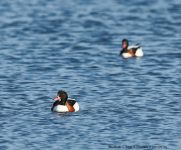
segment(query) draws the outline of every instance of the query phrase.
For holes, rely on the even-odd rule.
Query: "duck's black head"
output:
[[[57,97],[52,100],[57,100],[61,99],[60,105],[61,103],[61,105],[65,105],[66,101],[67,101],[68,97],[67,93],[64,91],[58,91],[57,96]]]
[[[67,100],[68,98],[68,96],[66,92],[64,91],[58,91],[57,95],[59,96],[61,100]]]
[[[127,39],[123,39],[122,44],[123,49],[127,49],[128,45],[128,40]]]

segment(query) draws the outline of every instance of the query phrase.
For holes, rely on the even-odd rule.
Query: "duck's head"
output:
[[[57,100],[61,99],[63,101],[67,101],[68,97],[67,93],[63,91],[58,91],[57,96],[52,100]]]
[[[122,44],[122,48],[124,49],[128,47],[128,40],[127,39],[123,39]]]

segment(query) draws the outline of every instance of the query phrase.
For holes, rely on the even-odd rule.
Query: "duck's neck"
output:
[[[128,51],[127,47],[123,49],[122,52],[123,53]]]
[[[59,104],[61,105],[65,105],[67,100],[68,99],[61,99],[60,103]]]

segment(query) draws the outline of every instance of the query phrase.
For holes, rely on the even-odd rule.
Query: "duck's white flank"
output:
[[[75,111],[75,112],[79,111],[79,106],[77,102],[76,102],[73,107],[74,107]]]
[[[136,56],[141,57],[144,55],[141,47],[139,48],[138,48],[135,54]]]

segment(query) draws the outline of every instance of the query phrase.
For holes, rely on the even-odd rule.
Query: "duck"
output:
[[[122,42],[122,47],[123,49],[120,53],[124,59],[134,57],[142,57],[144,55],[142,49],[139,45],[129,46],[128,41],[127,39],[123,39]]]
[[[55,101],[51,109],[51,111],[62,112],[75,112],[79,111],[79,104],[74,100],[76,99],[68,98],[68,94],[64,91],[58,91],[57,96],[52,100],[56,100]]]

